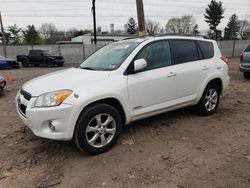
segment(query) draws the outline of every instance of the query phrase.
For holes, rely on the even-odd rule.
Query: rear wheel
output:
[[[105,104],[96,104],[88,109],[83,113],[80,116],[76,126],[74,138],[77,146],[80,150],[93,155],[99,154],[107,151],[112,148],[112,147],[117,141],[120,135],[122,127],[122,120],[120,115],[118,111],[113,107],[109,105]]]
[[[205,89],[203,94],[197,106],[198,113],[204,116],[210,115],[214,113],[217,109],[219,103],[220,97],[220,92],[218,86],[214,83],[209,83]]]
[[[63,63],[57,63],[57,66],[62,67],[63,65]]]
[[[245,72],[243,73],[245,78],[248,79],[250,78],[250,73],[249,72]]]

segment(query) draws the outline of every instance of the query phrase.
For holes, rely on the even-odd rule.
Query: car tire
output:
[[[81,114],[77,122],[75,130],[74,138],[76,145],[80,150],[85,152],[91,155],[95,155],[106,152],[106,151],[110,150],[117,141],[120,135],[122,128],[122,121],[120,113],[113,106],[106,104],[97,104],[90,107]]]
[[[199,114],[203,116],[207,116],[213,114],[217,109],[219,104],[220,96],[220,91],[218,87],[215,83],[209,83],[206,87],[200,100],[198,104],[197,103],[197,108],[196,108]]]
[[[50,59],[48,59],[47,62],[47,66],[50,67],[50,68],[55,66],[52,60]]]
[[[245,78],[248,79],[250,79],[250,73],[249,72],[245,72],[243,73]]]
[[[23,59],[22,62],[22,67],[28,67],[29,65],[29,60],[27,59]]]
[[[62,67],[63,65],[63,63],[57,63],[58,68],[59,67]]]

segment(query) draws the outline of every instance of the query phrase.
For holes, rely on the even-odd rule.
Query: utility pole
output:
[[[139,29],[139,37],[144,37],[145,25],[144,10],[143,4],[143,0],[136,0],[137,10],[138,23]]]
[[[95,8],[96,10],[95,4],[95,0],[92,0],[92,8],[93,18],[94,32],[94,43],[97,44],[97,37],[96,34],[97,36],[96,31],[96,13]]]
[[[2,18],[1,14],[1,10],[0,13],[0,23],[1,27],[2,39],[2,43],[4,55],[4,57],[7,57],[6,48],[6,41],[5,34],[3,26]]]

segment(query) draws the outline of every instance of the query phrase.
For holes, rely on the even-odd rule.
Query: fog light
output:
[[[50,121],[49,124],[49,128],[53,131],[55,131],[55,125],[53,121]]]

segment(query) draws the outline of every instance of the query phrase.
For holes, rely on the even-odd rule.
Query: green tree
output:
[[[137,24],[134,18],[132,17],[130,17],[126,25],[125,26],[126,30],[128,34],[136,34],[138,29]]]
[[[239,33],[240,29],[240,24],[238,18],[236,14],[233,14],[229,19],[229,21],[226,28],[225,27],[224,38],[228,40],[236,39]]]
[[[205,22],[207,22],[210,28],[215,34],[215,39],[218,40],[218,36],[221,31],[216,29],[218,28],[217,27],[220,23],[222,18],[224,18],[223,14],[224,14],[225,9],[223,9],[222,2],[220,1],[218,2],[214,0],[212,0],[208,6],[205,11],[204,18],[205,16]]]
[[[10,40],[11,44],[20,44],[22,37],[20,34],[22,29],[20,28],[15,24],[13,26],[9,26],[8,29],[8,30],[10,34]]]
[[[38,31],[37,30],[34,25],[28,25],[26,30],[23,30],[24,42],[27,44],[41,44],[42,42],[42,40],[40,36]]]

